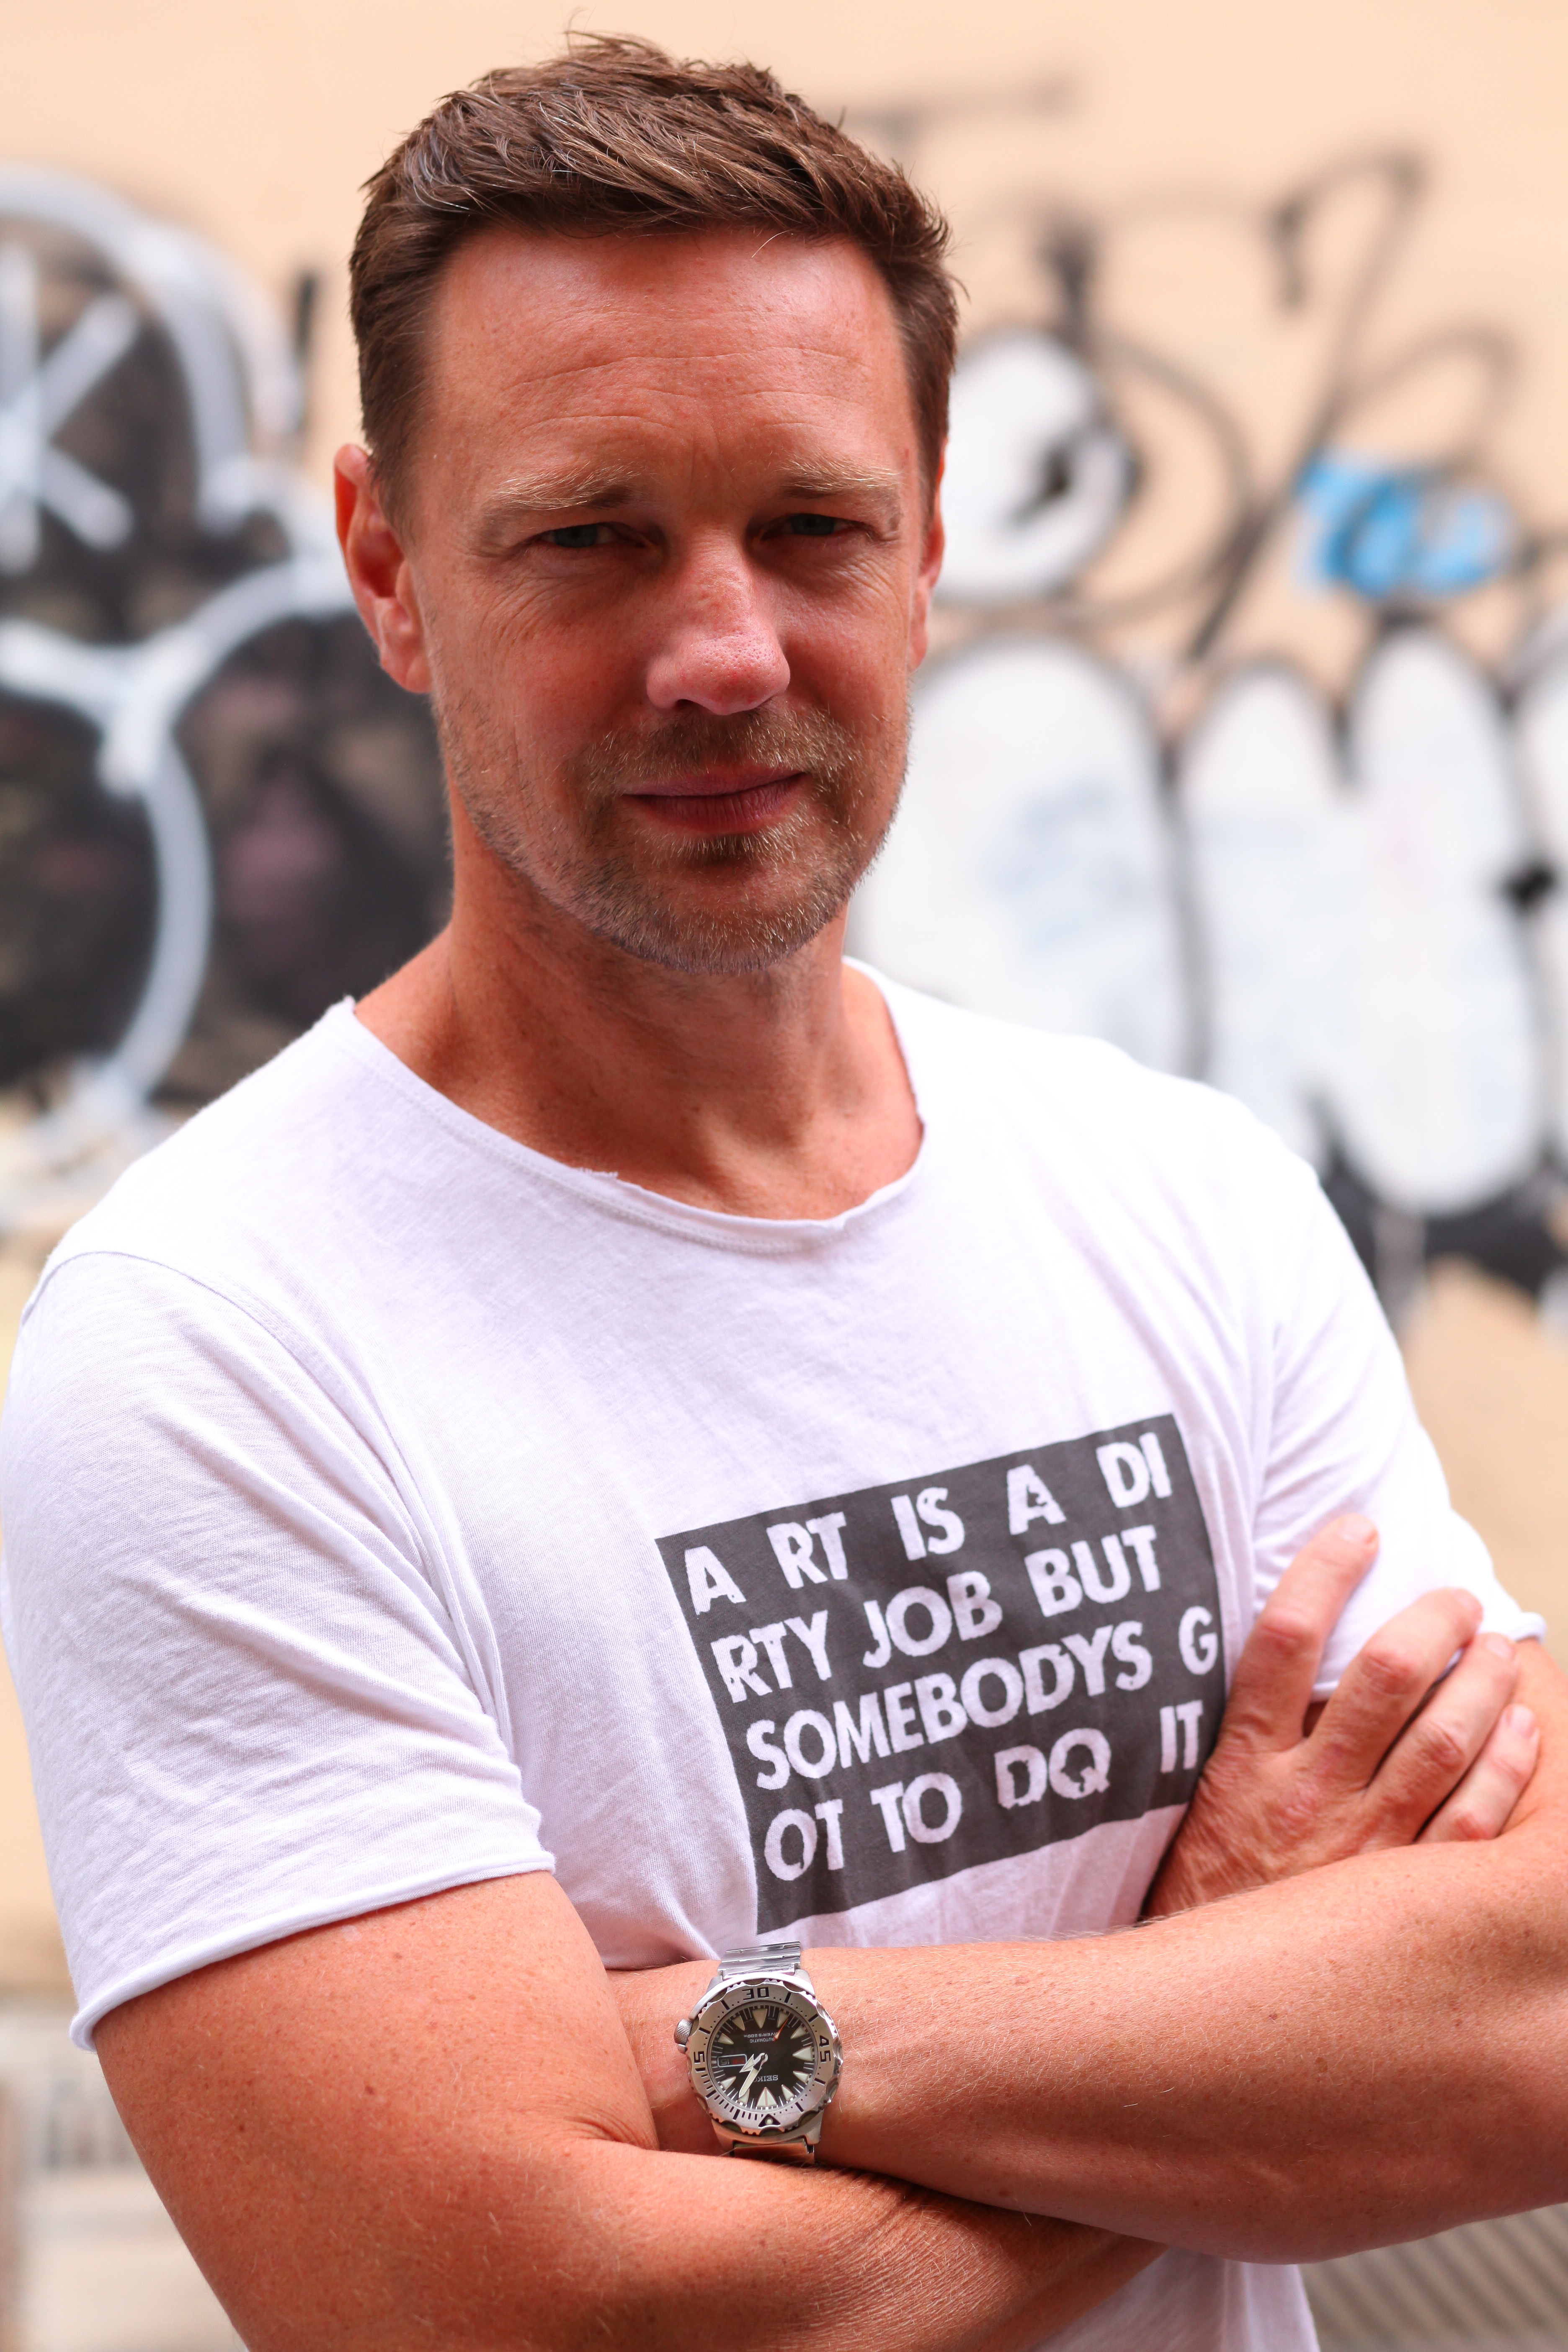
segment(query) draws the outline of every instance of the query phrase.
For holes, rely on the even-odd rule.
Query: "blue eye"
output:
[[[598,534],[606,527],[601,524],[595,523],[576,526],[563,527],[547,532],[544,536],[549,543],[566,549],[583,549],[591,548],[600,543]]]
[[[825,538],[836,534],[841,525],[837,518],[820,514],[805,512],[793,515],[787,519],[786,528],[794,535]]]

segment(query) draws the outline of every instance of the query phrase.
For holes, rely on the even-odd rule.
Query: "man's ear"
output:
[[[428,693],[432,683],[411,569],[400,538],[384,513],[368,452],[355,445],[345,445],[334,459],[334,488],[337,530],[348,578],[359,612],[377,648],[384,670],[409,692]]]
[[[923,536],[911,612],[910,667],[912,671],[923,661],[928,647],[930,608],[946,546],[941,504],[941,487],[945,467],[944,450],[931,488],[929,509],[924,523]]]

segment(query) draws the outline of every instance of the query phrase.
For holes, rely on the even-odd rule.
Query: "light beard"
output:
[[[838,915],[880,849],[896,811],[907,749],[908,719],[865,740],[826,712],[757,710],[729,719],[692,713],[651,729],[608,733],[563,766],[557,793],[531,793],[526,762],[476,696],[446,694],[436,698],[436,720],[448,775],[485,848],[547,901],[595,936],[641,960],[692,975],[758,972],[798,952]],[[722,766],[799,773],[803,789],[776,822],[754,832],[652,839],[641,826],[629,840],[625,795]],[[769,878],[766,905],[717,909],[689,902],[680,884],[689,877],[752,874]]]

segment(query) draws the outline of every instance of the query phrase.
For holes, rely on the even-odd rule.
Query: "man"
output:
[[[953,325],[939,225],[905,184],[750,68],[681,68],[637,43],[590,44],[446,101],[376,180],[353,262],[368,447],[340,459],[342,539],[361,609],[393,677],[434,698],[453,787],[455,910],[448,933],[135,1169],[52,1262],[22,1337],[5,1431],[8,1620],[81,2014],[153,2177],[251,2347],[639,2345],[1305,2347],[1311,2330],[1290,2260],[1557,2196],[1565,2182],[1563,1688],[1447,1501],[1379,1314],[1310,1175],[1234,1106],[1076,1043],[979,1024],[842,965],[844,906],[892,817],[941,540],[936,495]],[[796,2161],[711,2164],[721,2143]]]

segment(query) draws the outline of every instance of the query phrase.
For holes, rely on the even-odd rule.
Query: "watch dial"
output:
[[[777,2002],[761,2001],[734,2008],[715,2028],[710,2046],[709,2065],[712,2088],[729,2110],[752,2127],[771,2123],[795,2123],[803,2113],[813,2078],[815,2053],[813,2036],[805,2022]]]

